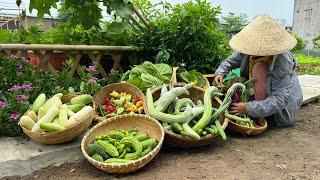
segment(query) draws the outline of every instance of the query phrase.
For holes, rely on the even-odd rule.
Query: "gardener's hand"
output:
[[[217,74],[214,79],[214,80],[217,86],[218,84],[218,86],[222,85],[223,80],[223,76],[219,74]]]
[[[247,103],[240,102],[238,103],[233,103],[231,109],[229,113],[231,114],[238,115],[245,115],[246,113],[246,107]]]

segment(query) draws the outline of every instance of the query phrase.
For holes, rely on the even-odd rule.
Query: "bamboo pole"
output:
[[[129,17],[132,22],[141,30],[144,30],[144,27],[140,24],[138,20],[137,21],[133,15],[130,15]]]
[[[149,23],[146,19],[145,17],[139,9],[138,7],[134,6],[133,5],[133,10],[135,13],[146,26],[148,27]]]
[[[20,50],[52,50],[67,51],[71,50],[86,51],[103,51],[116,52],[133,51],[137,51],[138,49],[137,47],[131,46],[109,46],[89,45],[61,45],[43,44],[0,44],[0,49],[3,50],[11,50],[15,49]]]

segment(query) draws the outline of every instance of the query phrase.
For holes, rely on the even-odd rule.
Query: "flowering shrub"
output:
[[[119,75],[113,75],[112,78],[104,79],[106,78],[101,78],[94,65],[87,67],[80,67],[77,76],[71,76],[69,73],[73,64],[72,60],[67,61],[63,70],[53,74],[42,71],[36,71],[32,68],[27,59],[14,57],[7,58],[0,55],[0,82],[0,135],[14,136],[20,134],[21,130],[18,125],[19,118],[25,113],[38,95],[44,93],[49,97],[56,93],[61,92],[65,94],[69,92],[79,92],[94,95],[100,88],[108,83],[112,83],[119,80]]]
[[[56,85],[54,89],[54,93],[56,93],[60,92],[66,94],[64,93],[73,92],[81,92],[81,93],[94,95],[100,88],[108,83],[109,83],[106,78],[101,78],[96,68],[96,64],[88,66],[89,67],[82,67],[78,68],[78,72],[77,76],[71,76],[69,73],[73,65],[73,62],[74,61],[70,60],[65,63],[65,67],[62,71],[55,74],[54,73],[54,78],[56,82]],[[115,81],[119,80],[119,78],[118,77]],[[114,82],[113,80],[112,83]]]
[[[6,135],[15,135],[20,133],[20,129],[18,127],[18,123],[19,117],[23,115],[23,113],[27,111],[30,106],[29,99],[29,98],[32,93],[29,89],[30,87],[32,90],[32,86],[23,84],[23,85],[16,84],[11,87],[5,92],[1,92],[0,101],[0,131],[1,135],[5,134]],[[27,87],[29,88],[24,88]]]
[[[49,74],[44,72],[42,72],[37,75],[36,76],[35,71],[30,65],[28,60],[23,58],[18,58],[13,56],[10,58],[6,58],[0,55],[0,70],[1,74],[0,79],[1,83],[0,84],[0,136],[3,135],[13,136],[19,134],[21,130],[19,129],[18,125],[18,121],[20,117],[27,111],[30,106],[30,102],[33,102],[39,92],[43,91],[42,87],[36,85],[43,82],[38,79],[38,75],[40,76],[48,78]]]
[[[102,88],[102,86],[106,84],[105,79],[106,78],[98,78],[99,76],[95,66],[89,66],[88,68],[82,69],[79,73],[80,78],[82,81],[80,84],[80,92],[87,94],[95,94],[98,90]]]

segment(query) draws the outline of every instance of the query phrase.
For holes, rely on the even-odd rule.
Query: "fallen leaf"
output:
[[[71,168],[69,172],[71,173],[75,172],[76,169],[75,168]]]

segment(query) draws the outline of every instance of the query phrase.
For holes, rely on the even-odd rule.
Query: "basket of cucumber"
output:
[[[37,97],[35,101],[31,107],[20,119],[19,124],[25,134],[35,141],[45,144],[58,144],[71,141],[75,138],[80,135],[90,126],[95,115],[94,106],[95,106],[92,102],[93,97],[87,94],[68,96],[70,97],[64,97],[65,96],[60,92],[47,100],[47,99],[45,94],[41,94]]]
[[[227,140],[224,131],[228,124],[228,120],[222,116],[224,111],[227,108],[223,106],[220,107],[216,99],[218,95],[220,95],[215,87],[210,87],[206,90],[199,87],[195,87],[190,84],[185,85],[181,84],[173,84],[171,89],[169,91],[169,85],[164,85],[161,87],[154,88],[153,90],[147,89],[146,102],[149,115],[161,122],[165,130],[166,138],[165,142],[169,144],[170,146],[186,148],[191,147],[200,147],[214,142],[218,136],[221,136],[223,140]]]
[[[95,94],[94,99],[96,106],[97,117],[95,119],[98,121],[102,121],[114,116],[126,114],[141,114],[146,113],[146,108],[144,102],[144,96],[140,89],[135,86],[128,83],[114,83],[104,87]]]
[[[251,136],[258,135],[264,132],[267,128],[267,121],[263,118],[254,121],[248,118],[236,117],[233,115],[226,114],[226,115],[229,119],[229,124],[227,128],[228,129],[233,132],[244,135],[245,136]],[[247,122],[243,122],[246,120],[247,120]]]
[[[81,144],[81,149],[83,154],[88,161],[96,167],[109,173],[126,173],[136,171],[144,166],[156,156],[161,148],[164,138],[164,131],[160,123],[153,118],[149,116],[138,114],[125,114],[123,115],[115,116],[99,123],[87,132],[83,138]]]

